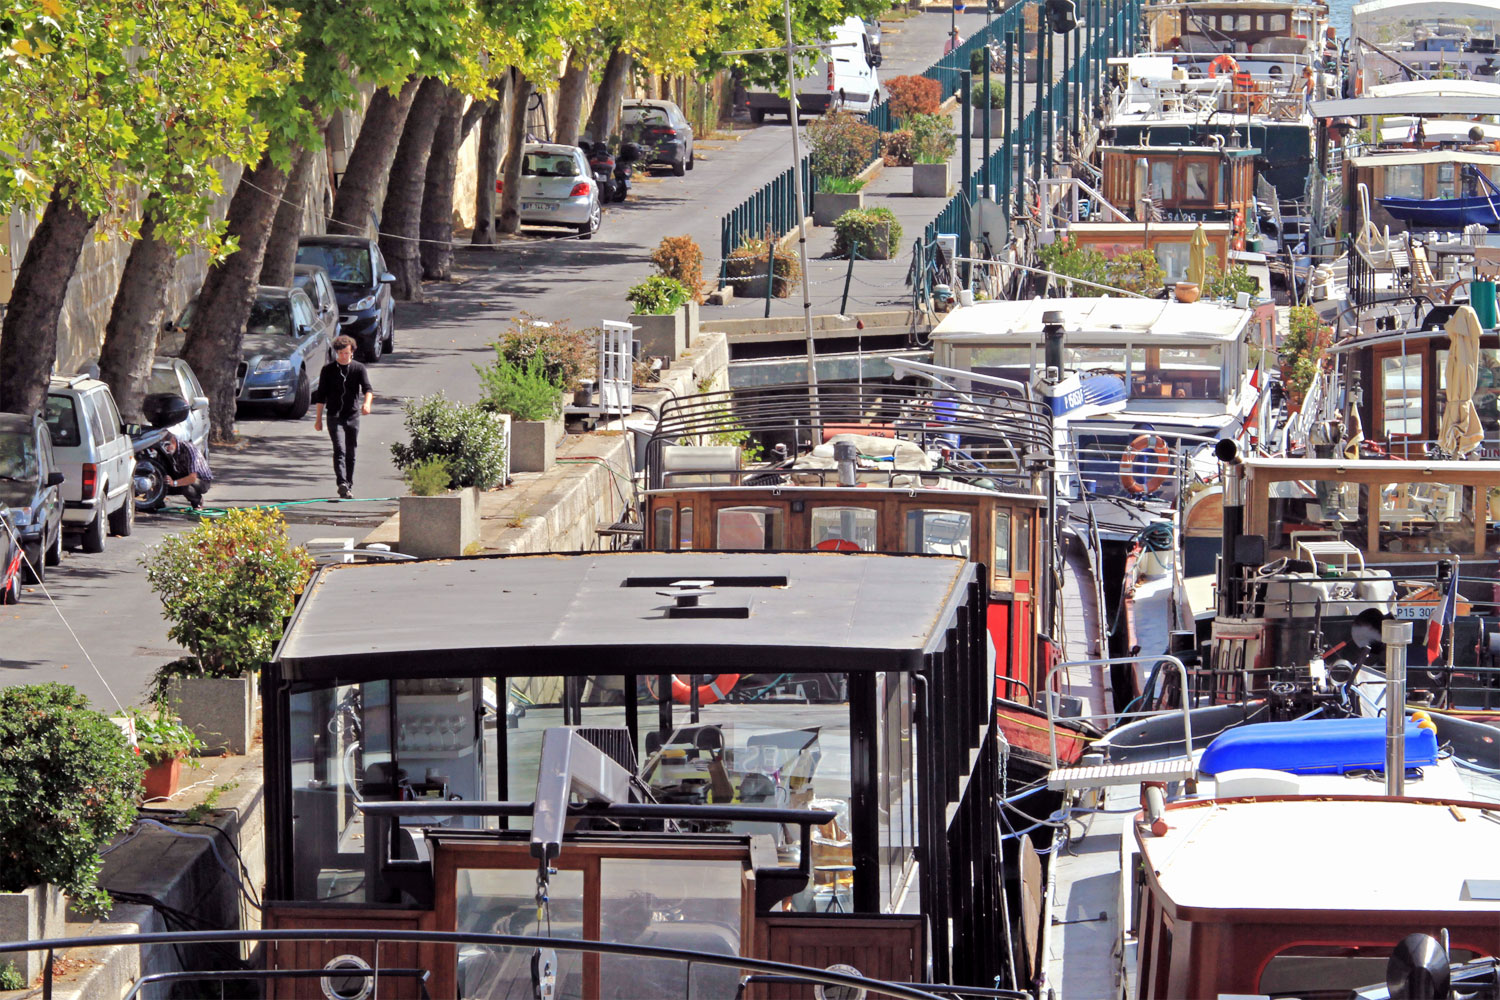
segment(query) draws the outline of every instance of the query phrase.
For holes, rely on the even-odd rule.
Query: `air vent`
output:
[[[721,589],[728,588],[765,588],[786,587],[790,584],[787,576],[768,576],[742,576],[716,577],[706,580],[692,581],[702,586]],[[652,588],[677,587],[680,583],[684,582],[680,576],[660,576],[658,577],[627,577],[621,585],[628,588]]]
[[[715,595],[711,585],[714,581],[694,580],[677,580],[668,585],[673,589],[659,591],[659,595],[674,598],[674,605],[666,609],[668,619],[697,618],[734,619],[748,619],[750,610],[747,605],[701,605],[700,599]]]

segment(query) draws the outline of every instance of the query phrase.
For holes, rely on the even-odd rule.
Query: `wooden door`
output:
[[[846,915],[821,913],[814,916],[782,914],[762,915],[756,921],[756,957],[822,969],[838,964],[851,966],[867,977],[896,982],[920,982],[926,962],[921,918],[915,915]],[[813,985],[776,985],[765,987],[757,995],[765,1000],[813,1000]]]

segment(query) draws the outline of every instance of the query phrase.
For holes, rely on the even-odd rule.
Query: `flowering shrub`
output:
[[[806,131],[813,154],[814,169],[819,176],[846,179],[852,178],[867,166],[874,157],[879,138],[879,131],[851,111],[834,111],[821,116],[808,124]]]
[[[906,75],[896,77],[886,82],[886,86],[891,114],[896,120],[904,122],[913,114],[937,114],[941,101],[942,89],[938,81],[927,77]]]
[[[503,336],[498,346],[499,352],[515,365],[524,369],[533,355],[541,355],[547,379],[567,391],[577,390],[581,378],[592,369],[594,342],[590,331],[574,331],[563,322],[541,321],[528,314],[523,314]]]

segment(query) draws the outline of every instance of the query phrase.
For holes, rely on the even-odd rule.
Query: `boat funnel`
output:
[[[857,474],[856,467],[858,455],[858,450],[852,442],[843,441],[834,443],[834,456],[837,467],[840,487],[852,487],[857,485]]]
[[[1063,370],[1063,312],[1055,310],[1049,310],[1043,314],[1043,329],[1045,348],[1046,381],[1054,383],[1061,379]]]

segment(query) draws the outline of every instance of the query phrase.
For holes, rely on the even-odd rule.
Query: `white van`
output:
[[[859,17],[850,17],[834,29],[829,40],[833,47],[825,57],[819,59],[812,72],[799,80],[797,100],[799,116],[815,116],[831,109],[845,109],[861,113],[869,112],[882,98],[878,77],[875,67],[878,57],[872,50],[866,26]],[[752,90],[745,95],[752,120],[757,123],[763,122],[767,114],[789,115],[788,101],[775,91]]]
[[[125,429],[109,388],[104,382],[84,375],[52,376],[49,382],[45,413],[58,466],[65,476],[63,487],[64,507],[63,526],[66,540],[89,553],[104,551],[106,531],[119,537],[132,534],[135,515],[133,472],[135,463],[134,444]]]

